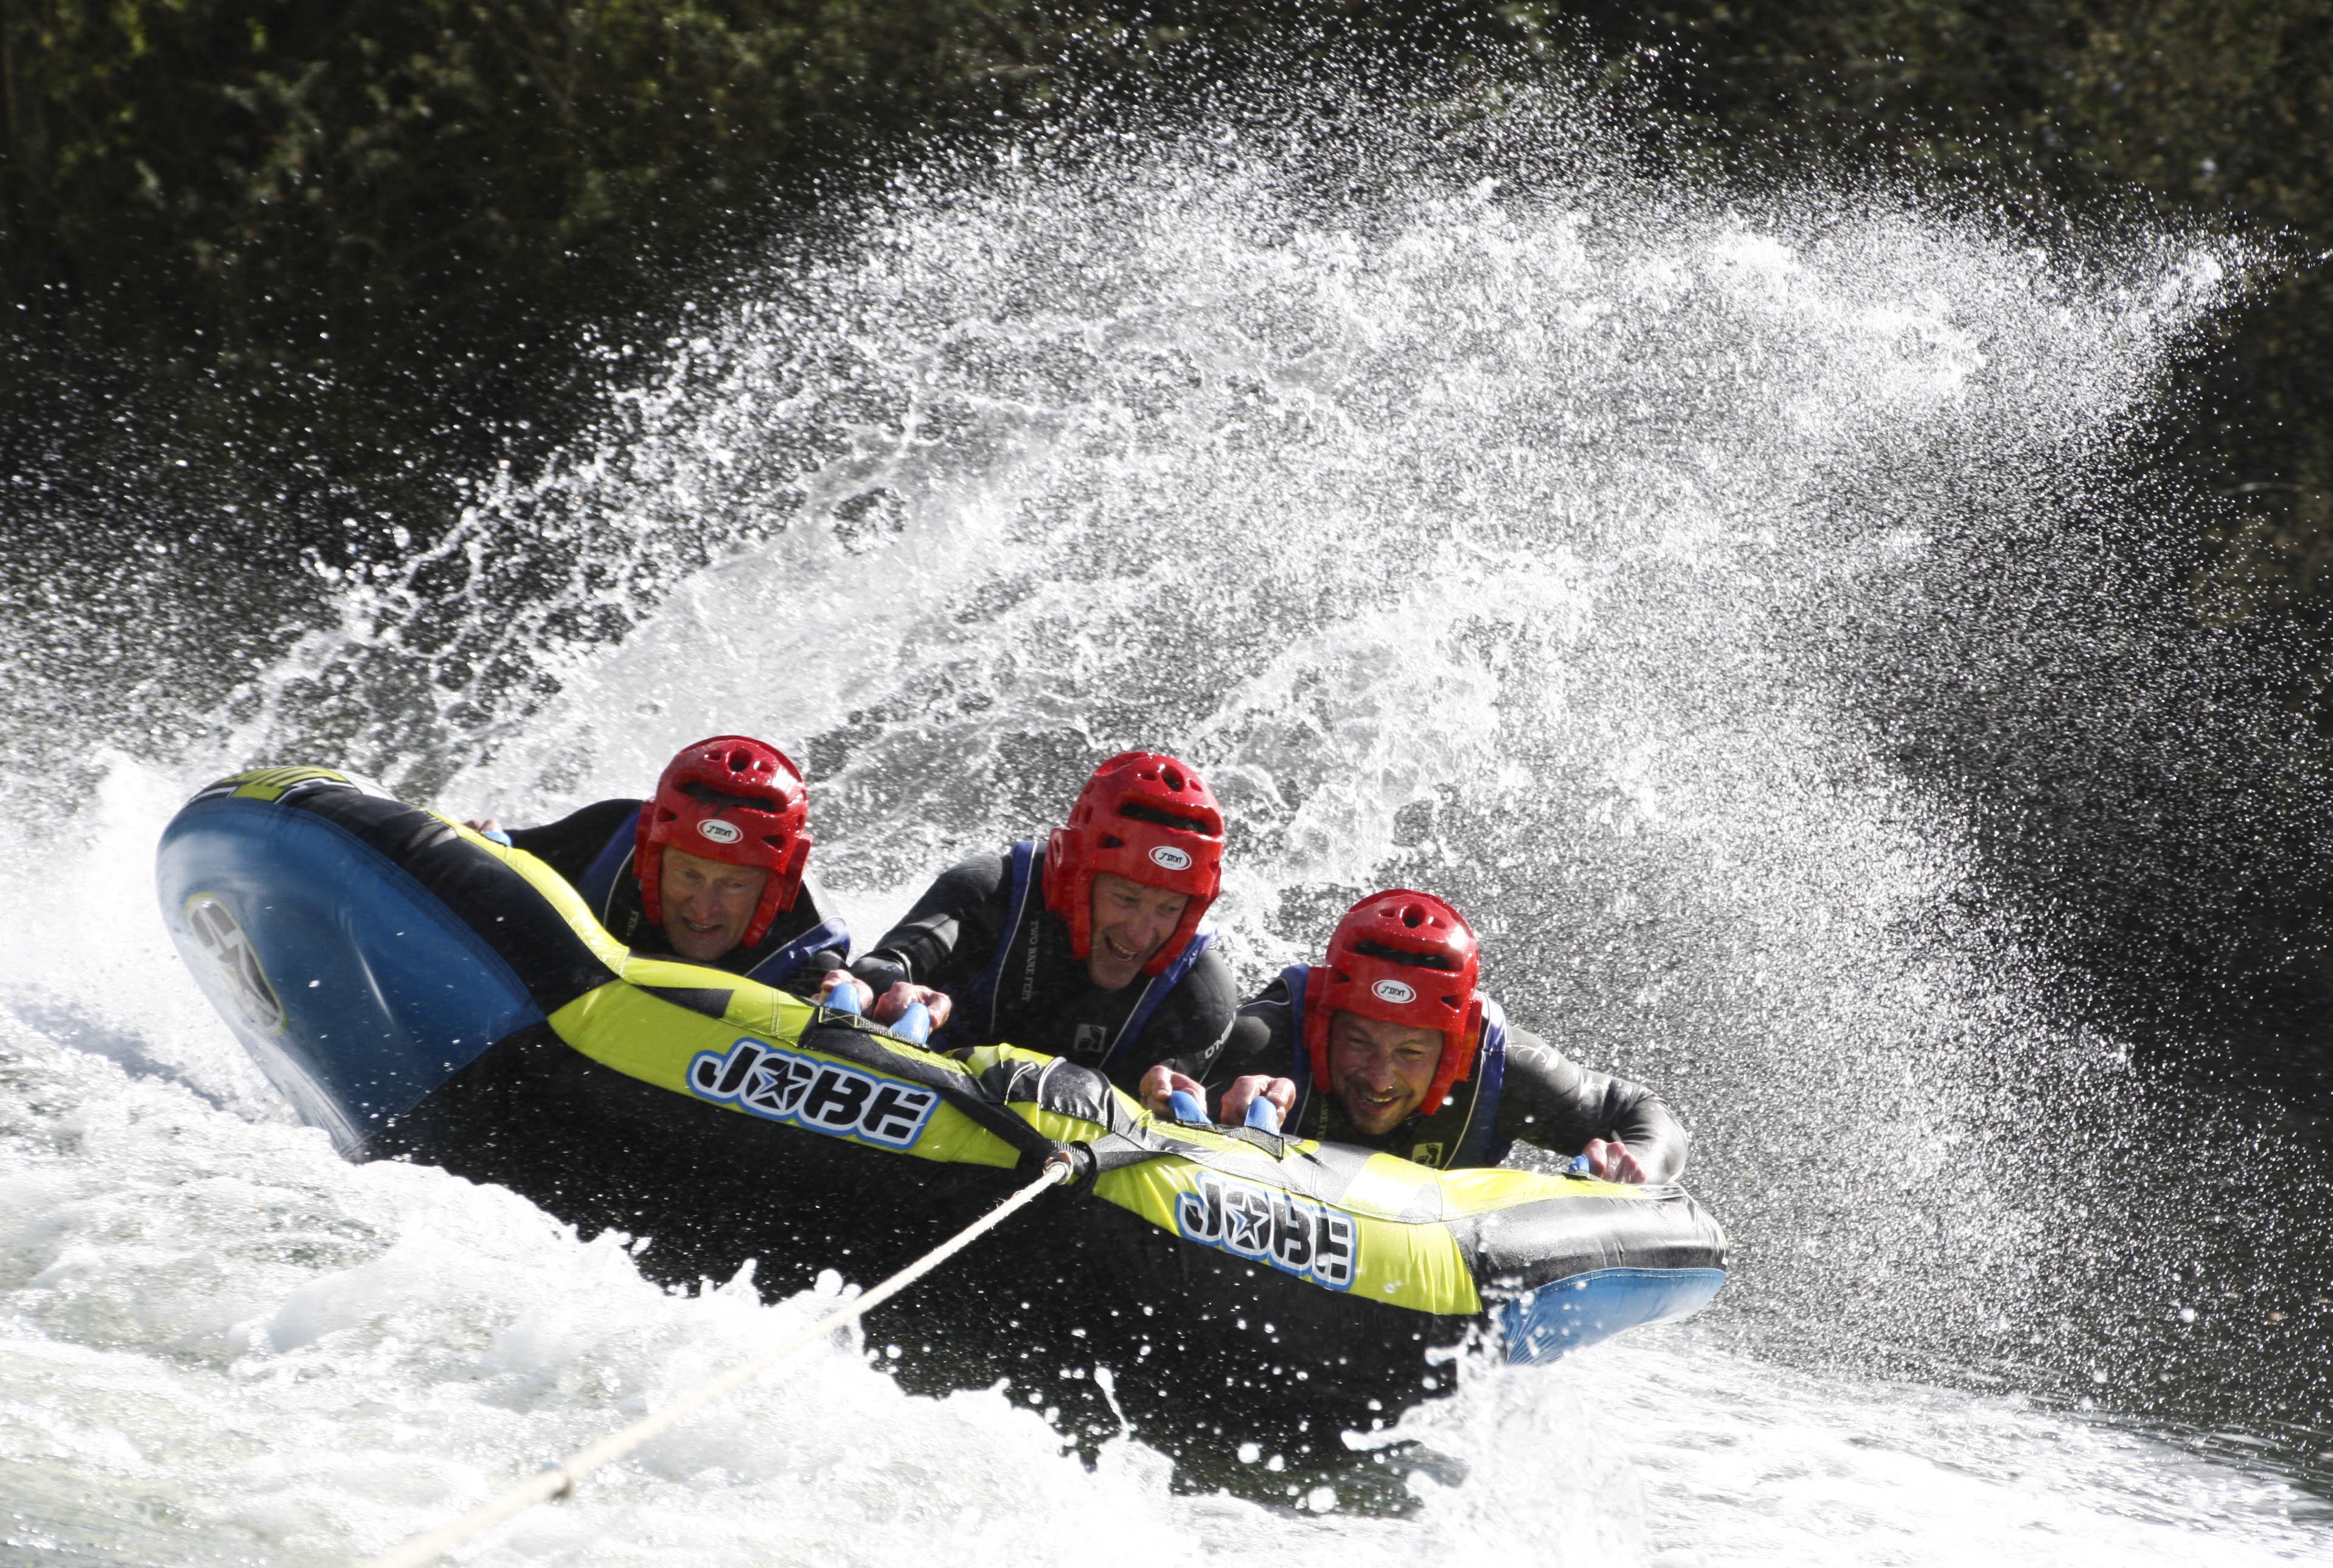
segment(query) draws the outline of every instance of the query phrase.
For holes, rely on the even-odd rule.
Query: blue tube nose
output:
[[[1274,1134],[1280,1133],[1282,1125],[1278,1107],[1268,1098],[1259,1095],[1249,1105],[1244,1120],[1244,1126]]]
[[[1200,1098],[1186,1090],[1172,1091],[1169,1097],[1170,1113],[1177,1123],[1208,1124],[1211,1121]]]
[[[897,1021],[889,1026],[891,1032],[919,1045],[927,1042],[932,1028],[931,1016],[926,1005],[918,1001],[910,1004]]]

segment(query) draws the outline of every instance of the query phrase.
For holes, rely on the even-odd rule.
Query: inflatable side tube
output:
[[[1696,1267],[1675,1268],[1615,1267],[1582,1274],[1502,1303],[1493,1315],[1508,1362],[1516,1364],[1538,1364],[1630,1328],[1685,1318],[1705,1307],[1722,1287],[1726,1275],[1721,1267]]]
[[[472,850],[451,824],[369,793],[347,776],[323,769],[281,769],[239,775],[201,792],[167,827],[158,853],[158,888],[167,927],[198,983],[263,1069],[310,1122],[329,1128],[344,1153],[355,1151],[389,1118],[411,1107],[497,1042],[542,1020],[545,1009],[610,979],[609,961],[519,874]]]

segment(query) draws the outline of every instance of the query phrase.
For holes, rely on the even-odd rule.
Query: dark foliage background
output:
[[[2189,1060],[2268,1065],[2280,1092],[2333,1093],[2320,1021],[2333,1005],[2333,875],[2319,848],[2333,667],[2333,13],[2319,0],[1714,0],[1550,5],[1345,0],[1049,5],[1029,0],[1,0],[0,502],[7,509],[0,586],[10,655],[48,671],[58,714],[90,699],[89,647],[136,666],[139,603],[162,572],[178,599],[224,604],[214,648],[222,669],[259,656],[271,603],[297,618],[305,552],[384,557],[454,515],[453,476],[538,460],[590,413],[600,352],[661,339],[691,284],[932,145],[1094,113],[1307,53],[1491,74],[1537,70],[1554,53],[1643,103],[1641,153],[1754,186],[1811,167],[1907,183],[1934,199],[2022,210],[2036,229],[2204,218],[2273,242],[2287,263],[2218,326],[2164,402],[2154,441],[2178,537],[2055,544],[2127,575],[2167,626],[2250,683],[2241,693],[2197,677],[2151,711],[2070,724],[2015,658],[2015,605],[1975,604],[1954,697],[1908,691],[1874,722],[1905,736],[1901,763],[1966,798],[2004,914],[2099,977],[2100,1022],[2186,1047]],[[2107,662],[2051,679],[2117,679]]]
[[[86,406],[111,397],[168,419],[215,462],[219,443],[378,479],[383,454],[419,441],[471,451],[539,448],[570,407],[586,331],[651,330],[691,271],[937,137],[1075,110],[1118,85],[1236,71],[1257,53],[1346,46],[1495,72],[1531,68],[1535,46],[1593,58],[1656,107],[1660,151],[1749,177],[1837,162],[2061,205],[2146,198],[2284,234],[2295,263],[2193,370],[2178,456],[2242,507],[2201,592],[2212,615],[2321,620],[2318,580],[2333,555],[2333,399],[2314,372],[2333,339],[2321,253],[2333,241],[2333,12],[2313,0],[2046,0],[2029,5],[1917,1],[1537,5],[1425,3],[1103,5],[1082,11],[1016,0],[366,0],[328,8],[268,0],[8,0],[0,20],[5,139],[0,171],[0,299],[17,366],[0,410],[14,469],[120,431]],[[35,372],[62,362],[64,391]]]

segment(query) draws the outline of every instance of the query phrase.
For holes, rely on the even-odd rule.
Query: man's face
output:
[[[1104,990],[1118,990],[1132,981],[1176,928],[1189,901],[1188,895],[1142,884],[1112,874],[1101,873],[1095,875],[1092,896],[1092,937],[1087,966],[1091,981]]]
[[[1401,1123],[1416,1109],[1432,1082],[1445,1041],[1438,1031],[1366,1018],[1340,1010],[1331,1015],[1328,1056],[1331,1087],[1356,1129],[1369,1136],[1381,1135]]]
[[[666,932],[676,955],[699,962],[717,960],[735,947],[751,919],[769,874],[765,868],[736,866],[699,857],[671,846],[663,848],[660,894]]]

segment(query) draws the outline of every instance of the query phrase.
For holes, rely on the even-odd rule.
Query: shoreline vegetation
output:
[[[217,585],[219,658],[244,660],[313,592],[305,551],[383,560],[458,511],[456,475],[539,462],[596,414],[603,352],[666,337],[689,289],[919,155],[1255,72],[1257,60],[1338,56],[1484,80],[1552,70],[1602,82],[1642,110],[1637,157],[1757,188],[1817,167],[1996,210],[2022,203],[2038,227],[2222,226],[2283,257],[2184,363],[2150,434],[2154,464],[2180,477],[2187,536],[2133,542],[2158,613],[2249,660],[2254,705],[2280,716],[2271,751],[2204,723],[2181,754],[2201,770],[2140,811],[2096,804],[2103,786],[2144,790],[2136,760],[2035,783],[2042,765],[1955,743],[1907,766],[1983,778],[1972,808],[2003,886],[2118,999],[2103,1026],[2213,1042],[2272,1068],[2274,1090],[2332,1107],[2333,866],[2315,845],[2333,715],[2333,16],[2319,0],[1679,0],[1552,5],[1296,0],[1065,7],[999,0],[360,0],[331,8],[250,0],[19,0],[0,14],[0,347],[13,368],[0,394],[12,563],[0,567],[0,604],[28,624],[6,640],[72,709],[91,624],[57,625],[37,607],[62,586],[136,660],[137,583],[159,554],[198,597]]]

